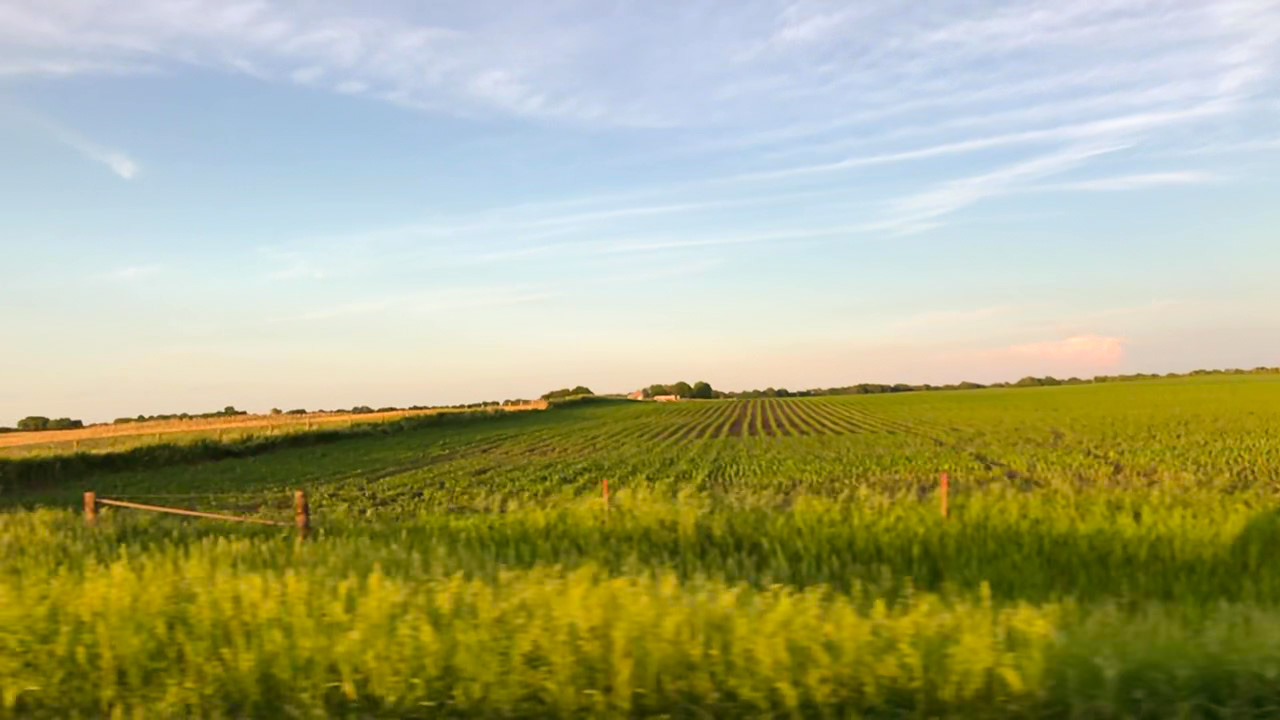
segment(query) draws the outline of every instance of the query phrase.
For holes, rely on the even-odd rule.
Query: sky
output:
[[[116,416],[238,407],[254,410],[452,403],[522,397],[582,383],[602,393],[685,379],[727,389],[836,386],[864,382],[948,382],[1280,364],[1280,0],[882,1],[845,2],[585,0],[349,3],[216,0],[0,0],[0,425],[29,414],[108,420]]]

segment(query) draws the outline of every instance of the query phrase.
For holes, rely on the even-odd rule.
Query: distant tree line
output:
[[[1254,368],[1198,369],[1183,373],[1143,373],[1099,375],[1086,379],[1075,377],[1061,379],[1051,376],[1027,376],[1013,382],[1000,382],[986,385],[968,381],[944,385],[862,383],[843,387],[817,388],[794,391],[783,388],[768,388],[733,392],[717,390],[705,381],[650,385],[641,392],[647,399],[664,394],[695,399],[828,396],[996,388],[1012,388],[1094,384],[1215,375],[1280,374],[1280,367],[1259,366]],[[442,406],[414,405],[404,408],[390,406],[375,408],[361,404],[350,409],[320,410],[310,411],[300,408],[284,411],[274,407],[270,412],[274,415],[331,414],[364,414],[407,410],[460,409],[482,409],[529,404],[527,399],[506,399]],[[68,418],[51,418],[32,415],[19,420],[16,427],[0,427],[0,433],[73,429],[86,427],[81,420]],[[144,415],[116,418],[112,424],[124,424],[137,422],[227,417],[249,415],[247,411],[228,406],[222,410],[213,412]],[[584,385],[551,391],[541,396],[542,401],[579,396],[594,396],[593,392]]]
[[[1051,376],[1036,377],[1028,376],[1013,382],[999,382],[986,385],[967,381],[951,384],[895,384],[863,383],[851,386],[790,391],[785,388],[716,393],[718,397],[747,398],[774,397],[797,397],[939,391],[948,390],[969,390],[987,388],[1016,388],[1095,384],[1210,375],[1280,374],[1280,367],[1260,367],[1249,370],[1236,368],[1216,370],[1199,369],[1186,373],[1139,373],[1095,376],[1087,379],[1076,377],[1061,379]]]
[[[124,424],[136,422],[213,418],[239,416],[248,415],[248,411],[239,410],[232,406],[226,406],[223,410],[203,413],[181,413],[146,415],[140,414],[135,417],[122,417],[114,419],[112,424]]]
[[[564,388],[548,392],[543,394],[540,399],[545,401],[563,398],[579,396],[590,396],[595,394],[589,388],[580,385],[572,388]]]
[[[683,381],[670,384],[658,384],[650,385],[642,391],[646,398],[671,395],[683,398],[702,399],[710,399],[724,397],[728,395],[714,390],[710,384],[704,381],[698,381],[692,385]]]
[[[17,422],[16,428],[0,427],[0,433],[9,432],[23,432],[56,430],[75,429],[84,427],[82,420],[67,418],[58,418],[52,419],[42,416],[27,416]]]

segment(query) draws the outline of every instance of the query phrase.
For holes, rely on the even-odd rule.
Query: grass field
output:
[[[0,716],[473,716],[1266,717],[1280,713],[1280,376],[1241,375],[1045,388],[662,404],[605,401],[371,434],[214,461],[160,464],[0,487],[0,672]],[[98,528],[85,528],[75,509],[83,492],[285,520],[296,488],[308,490],[316,530],[306,543],[275,529],[106,510]],[[937,477],[952,476],[950,518],[938,512]]]
[[[77,452],[94,453],[118,452],[154,444],[188,444],[204,441],[233,442],[256,436],[273,436],[397,421],[402,419],[462,411],[454,408],[417,409],[364,413],[327,412],[269,415],[238,415],[214,417],[155,420],[110,424],[101,424],[75,429],[32,432],[12,432],[0,434],[0,458],[51,456]],[[546,409],[545,401],[495,407],[496,412]]]

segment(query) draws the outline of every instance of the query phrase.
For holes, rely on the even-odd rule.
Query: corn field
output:
[[[161,464],[0,488],[0,717],[1269,717],[1280,709],[1280,377],[1243,375],[1050,388],[665,404],[605,402],[371,435],[214,461]],[[91,529],[76,512],[82,491],[284,520],[295,487],[310,494],[315,530],[305,543],[278,529],[106,510]],[[949,517],[939,514],[938,475],[951,475]]]

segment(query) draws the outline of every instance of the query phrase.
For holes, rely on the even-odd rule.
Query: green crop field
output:
[[[302,442],[271,440],[220,450],[197,446],[107,455],[0,461],[0,717],[640,717],[1280,717],[1280,376],[1260,373],[1055,387],[857,396],[646,403],[604,400],[507,415],[463,415]],[[80,515],[81,493],[289,521],[294,489],[309,493],[314,531],[305,542],[283,529],[106,509],[92,529]],[[938,478],[950,474],[950,516],[940,516]]]

